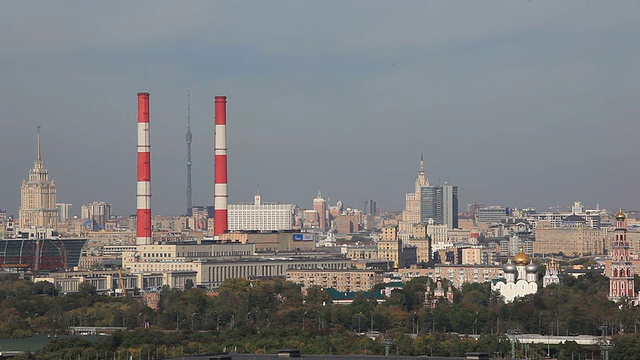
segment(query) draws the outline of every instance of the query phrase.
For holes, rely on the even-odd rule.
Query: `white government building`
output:
[[[294,221],[295,205],[291,204],[267,203],[262,203],[260,195],[255,195],[253,204],[230,204],[228,207],[228,227],[229,231],[270,231],[289,230],[293,229]]]

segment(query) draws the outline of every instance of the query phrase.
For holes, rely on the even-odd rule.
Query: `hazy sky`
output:
[[[0,5],[0,207],[17,214],[20,187],[35,159],[36,125],[42,125],[43,160],[58,188],[58,201],[72,203],[77,214],[81,205],[96,200],[111,202],[114,212],[126,215],[135,213],[137,91],[151,93],[152,201],[153,213],[174,214],[185,213],[187,88],[191,93],[193,144],[193,204],[213,204],[213,96],[228,95],[229,202],[251,201],[259,183],[263,199],[309,207],[318,191],[359,209],[367,199],[375,199],[380,210],[401,210],[405,193],[412,190],[422,151],[431,183],[447,180],[459,186],[461,210],[470,202],[543,209],[556,205],[567,206],[577,199],[590,206],[638,208],[640,177],[640,2],[634,1],[269,1],[4,1]]]

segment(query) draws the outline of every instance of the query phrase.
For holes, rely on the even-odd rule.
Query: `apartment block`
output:
[[[323,270],[301,269],[292,269],[287,271],[287,280],[296,283],[300,284],[305,288],[313,286],[319,286],[323,288],[332,288],[340,292],[361,291],[369,291],[376,285],[384,282],[383,276],[383,272],[378,270]]]
[[[406,282],[416,277],[427,276],[433,279],[442,278],[451,281],[453,286],[459,289],[465,283],[482,283],[491,281],[493,279],[503,277],[503,270],[501,266],[497,265],[437,265],[432,268],[420,269],[416,268],[408,269],[400,269],[396,272],[401,276],[403,282]]]
[[[557,254],[562,253],[566,256],[573,257],[589,255],[603,255],[605,252],[605,233],[602,229],[585,226],[559,227],[553,227],[553,224],[546,222],[538,222],[535,232],[535,241],[533,244],[533,251],[537,254]]]

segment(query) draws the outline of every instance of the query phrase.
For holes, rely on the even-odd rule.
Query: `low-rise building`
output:
[[[133,274],[150,272],[173,271],[195,271],[197,275],[195,285],[211,288],[217,288],[226,280],[232,278],[242,278],[249,279],[257,277],[285,277],[288,269],[321,269],[346,270],[351,268],[351,260],[341,257],[319,254],[315,257],[270,255],[260,256],[250,256],[239,258],[230,257],[226,258],[171,258],[167,257],[143,256],[139,253],[123,253],[123,268],[129,269]]]
[[[404,283],[416,277],[427,276],[433,279],[441,278],[446,279],[455,287],[459,288],[465,283],[479,283],[490,282],[492,279],[503,276],[502,266],[494,265],[451,265],[437,264],[432,268],[426,268],[422,269],[418,268],[398,269],[396,273],[401,277]]]
[[[45,281],[52,283],[58,292],[65,294],[78,292],[80,284],[85,283],[92,285],[98,293],[109,294],[113,295],[122,293],[121,283],[125,283],[125,289],[129,295],[135,291],[145,291],[146,289],[159,288],[166,285],[178,289],[185,289],[188,283],[195,284],[197,275],[194,271],[163,271],[152,273],[139,273],[135,274],[131,273],[120,274],[118,270],[103,270],[101,271],[82,271],[54,273],[34,277],[34,282]]]
[[[221,239],[235,242],[246,243],[250,243],[255,245],[255,251],[259,253],[264,252],[291,251],[314,251],[316,248],[317,233],[294,231],[266,232],[248,232],[241,231],[237,232],[232,232],[219,235]]]
[[[315,286],[319,286],[323,288],[331,288],[341,292],[362,291],[367,291],[373,288],[375,285],[383,283],[383,272],[379,270],[331,270],[309,269],[291,269],[286,271],[286,280],[300,284],[305,288]]]
[[[345,255],[348,258],[354,260],[378,259],[378,249],[376,245],[358,245],[354,246],[341,246],[341,253]]]

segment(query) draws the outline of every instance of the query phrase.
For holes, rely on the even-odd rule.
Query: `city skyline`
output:
[[[190,89],[193,142],[193,205],[213,205],[213,97],[228,95],[229,203],[251,200],[259,182],[264,199],[310,207],[317,191],[357,208],[367,199],[375,199],[381,211],[404,209],[404,195],[412,188],[420,152],[424,152],[426,172],[433,183],[448,181],[459,186],[461,210],[469,203],[539,208],[569,205],[575,200],[609,209],[637,208],[636,182],[640,169],[634,161],[640,104],[636,101],[640,52],[636,47],[638,4],[526,3],[407,3],[395,9],[391,17],[384,2],[322,3],[283,2],[273,7],[256,1],[250,15],[244,6],[231,3],[151,3],[121,4],[82,4],[69,10],[43,1],[36,7],[14,2],[0,17],[9,30],[0,34],[4,104],[0,107],[3,129],[0,138],[2,177],[0,206],[17,215],[21,186],[36,156],[33,142],[36,126],[42,124],[43,159],[56,182],[58,201],[79,206],[99,199],[112,203],[115,213],[127,215],[135,213],[136,92],[151,92],[152,193],[154,214],[182,214],[186,206],[184,135],[187,123],[187,93]],[[142,10],[152,13],[143,21],[135,21]]]

